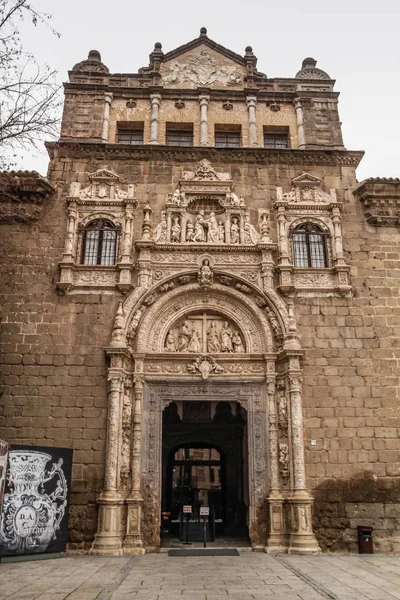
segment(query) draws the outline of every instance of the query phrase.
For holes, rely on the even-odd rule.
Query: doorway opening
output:
[[[203,512],[209,512],[206,521],[206,533],[208,541],[237,538],[248,539],[248,484],[246,411],[236,402],[188,401],[174,401],[163,412],[162,539],[164,543],[169,539],[184,541],[189,531],[190,542],[202,541],[204,533]],[[185,512],[190,505],[190,516]]]

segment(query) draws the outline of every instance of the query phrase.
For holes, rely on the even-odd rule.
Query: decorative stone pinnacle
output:
[[[150,216],[152,212],[151,206],[147,204],[143,207],[144,218],[142,226],[142,240],[151,240],[151,229]]]
[[[98,61],[101,62],[101,55],[99,51],[95,50],[90,50],[88,54],[88,60]]]
[[[200,37],[207,37],[207,29],[206,27],[202,27],[200,30]]]

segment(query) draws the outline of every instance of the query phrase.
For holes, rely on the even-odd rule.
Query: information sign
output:
[[[200,516],[209,516],[209,507],[207,506],[201,506],[200,509]]]
[[[192,513],[192,506],[190,505],[183,505],[183,513]]]

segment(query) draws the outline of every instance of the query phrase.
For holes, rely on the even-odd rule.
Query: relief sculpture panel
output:
[[[201,354],[212,353],[245,353],[246,349],[243,335],[236,324],[231,320],[217,313],[211,312],[199,312],[186,315],[175,323],[169,330],[166,336],[164,347],[165,352],[185,352]]]

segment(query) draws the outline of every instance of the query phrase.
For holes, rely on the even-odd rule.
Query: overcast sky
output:
[[[67,71],[77,62],[86,58],[90,49],[98,49],[111,72],[137,72],[138,68],[148,65],[148,56],[157,41],[162,42],[164,53],[199,36],[200,27],[205,26],[211,39],[242,55],[246,46],[251,45],[258,59],[258,69],[271,77],[294,77],[305,57],[311,56],[318,60],[318,66],[336,80],[335,90],[341,92],[339,108],[346,148],[350,150],[365,150],[366,154],[357,172],[359,180],[375,176],[400,177],[399,143],[400,135],[399,101],[400,91],[400,0],[334,0],[288,0],[281,2],[262,0],[150,0],[138,2],[130,0],[31,0],[37,9],[53,14],[52,24],[62,35],[58,38],[42,27],[35,27],[27,22],[22,25],[22,39],[26,50],[33,52],[39,61],[58,70],[60,82],[67,80]],[[37,156],[25,156],[21,167],[45,173],[47,168],[47,153]]]

